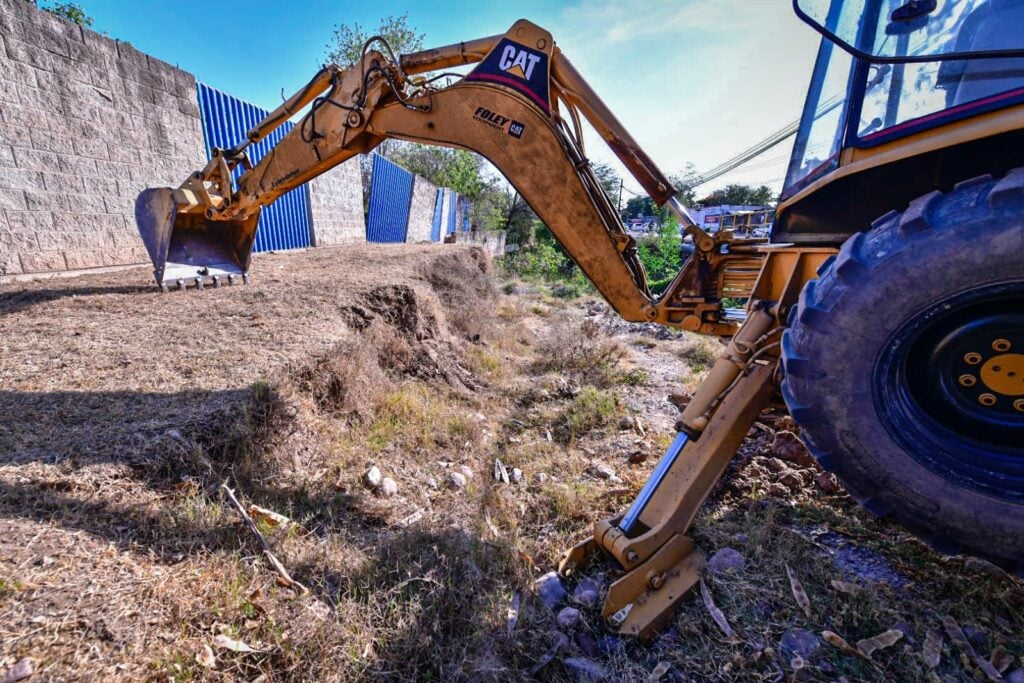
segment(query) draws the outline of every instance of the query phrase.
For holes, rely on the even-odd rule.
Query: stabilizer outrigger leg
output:
[[[796,300],[800,286],[832,250],[800,254],[794,250],[768,247],[746,321],[722,353],[683,412],[677,425],[679,433],[626,514],[597,521],[592,536],[564,553],[558,569],[564,577],[579,571],[601,551],[618,563],[625,573],[610,586],[601,612],[610,630],[647,640],[668,622],[676,605],[698,581],[706,560],[686,532],[760,412],[769,405],[777,389],[778,347],[784,320],[791,302]]]
[[[705,382],[689,406],[704,398],[700,393],[713,391],[712,402],[723,390],[725,395],[702,431],[684,425],[631,508],[624,515],[597,521],[593,536],[566,553],[558,569],[565,577],[578,570],[601,549],[614,558],[627,573],[610,586],[602,613],[610,629],[645,639],[658,632],[687,591],[697,583],[706,560],[686,533],[698,509],[715,485],[754,421],[773,396],[775,363],[752,363],[742,371],[739,364],[747,362],[752,353],[742,354],[737,344],[745,337],[751,342],[768,332],[772,319],[765,311],[750,318],[714,366],[735,375],[717,392]]]

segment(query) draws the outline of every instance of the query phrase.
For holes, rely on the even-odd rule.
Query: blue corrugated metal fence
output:
[[[202,119],[202,124],[208,159],[213,147],[226,149],[245,139],[247,131],[266,116],[270,112],[199,82],[197,87]],[[254,248],[256,252],[310,247],[310,217],[308,188],[305,184],[278,198],[273,204],[263,208],[259,221]],[[247,149],[250,159],[254,165],[293,128],[294,124],[286,122],[265,138]]]
[[[432,219],[431,234],[431,241],[436,242],[441,241],[441,226],[443,213],[444,199],[444,189],[438,189],[436,193],[434,211]]]
[[[412,173],[374,153],[372,163],[371,188],[367,221],[367,242],[402,242],[406,240],[414,177]]]
[[[446,197],[447,225],[447,234],[451,234],[455,233],[457,228],[458,205],[459,195],[453,190],[445,189]]]
[[[470,232],[470,213],[469,211],[470,207],[468,199],[460,198],[460,207],[461,229],[464,232]]]

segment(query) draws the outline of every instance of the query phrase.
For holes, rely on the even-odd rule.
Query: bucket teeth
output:
[[[180,212],[172,188],[150,188],[142,192],[136,200],[135,213],[137,227],[154,266],[154,275],[158,285],[177,283],[182,280],[188,283],[195,282],[198,289],[215,278],[238,276],[247,281],[246,271],[249,267],[260,211],[256,211],[241,219],[219,219],[209,213]]]
[[[184,291],[186,288],[186,284],[184,280],[179,278],[176,282],[177,286],[179,290]]]

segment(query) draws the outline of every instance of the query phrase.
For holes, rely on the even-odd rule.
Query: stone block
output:
[[[18,17],[8,12],[3,11],[4,2],[0,0],[0,34],[7,36],[20,36],[22,29]]]
[[[32,13],[28,19],[44,31],[56,34],[68,40],[79,41],[83,40],[83,30],[80,26],[49,12],[41,11]]]
[[[65,259],[69,270],[74,270],[101,267],[104,265],[104,250],[72,250],[64,252]]]
[[[0,79],[0,103],[3,103],[5,106],[10,105],[17,105],[20,101],[17,85],[14,81],[4,79]]]
[[[63,132],[38,129],[32,129],[30,133],[31,144],[31,148],[37,152],[58,153],[65,153],[73,150],[73,139],[71,135]],[[59,170],[59,161],[57,167]]]
[[[0,252],[9,253],[24,251],[35,251],[39,249],[36,233],[11,230],[0,230]]]
[[[54,192],[47,192],[43,190],[27,190],[23,192],[27,209],[31,211],[69,211],[68,195]]]
[[[0,276],[5,275],[13,275],[23,273],[20,260],[17,254],[13,253],[6,253],[0,249]]]
[[[103,194],[103,200],[104,208],[107,213],[127,215],[133,214],[134,210],[134,203],[133,199],[122,197],[116,194],[116,182],[115,184],[115,193]]]
[[[136,250],[130,247],[115,248],[105,249],[103,252],[104,265],[108,266],[133,264],[145,262],[145,258],[140,259]]]
[[[110,60],[115,60],[119,57],[117,45],[117,41],[90,30],[85,30],[83,33],[83,42],[95,51],[100,52],[107,56]]]
[[[90,193],[68,194],[67,197],[69,206],[72,211],[94,214],[98,214],[107,213],[104,203],[103,195],[99,195]]]
[[[59,171],[60,167],[58,157],[55,153],[35,149],[15,148],[14,153],[17,167],[25,170],[48,171]]]
[[[118,187],[116,178],[98,176],[83,178],[84,188],[85,192],[103,195],[106,202],[106,197],[118,198]],[[108,209],[107,212],[113,212]]]
[[[68,41],[68,50],[69,58],[74,61],[90,67],[105,68],[109,66],[110,54],[106,52],[93,42],[87,41],[82,42]]]
[[[67,41],[62,33],[48,26],[38,26],[31,30],[25,30],[22,35],[22,38],[26,43],[43,50],[66,58],[70,56]],[[71,33],[76,35],[79,43],[81,41],[81,35],[80,30]]]
[[[126,247],[135,247],[139,245],[141,241],[136,232],[129,232],[125,230],[113,230],[108,232],[108,242],[117,248]]]
[[[26,202],[25,192],[20,190],[0,189],[0,210],[28,210]]]
[[[32,233],[43,230],[49,230],[53,228],[53,214],[48,211],[19,211],[9,210],[5,212],[9,228],[13,231]]]
[[[53,54],[49,52],[28,43],[13,39],[6,41],[6,49],[8,58],[14,61],[47,71],[54,71],[55,62]]]
[[[21,85],[25,85],[36,88],[38,81],[37,75],[42,72],[29,65],[12,61],[8,61],[0,65],[8,74],[7,78],[16,82]]]
[[[50,129],[50,121],[48,112],[39,109],[29,108],[23,105],[16,107],[6,107],[0,108],[0,114],[5,124],[26,128]]]
[[[70,154],[58,154],[59,171],[66,174],[82,177],[87,176],[92,176],[97,174],[95,160]]]
[[[138,70],[143,69],[148,69],[148,56],[127,43],[118,41],[115,41],[119,59],[122,63],[130,65]]]
[[[76,154],[83,157],[89,157],[95,159],[108,159],[108,150],[106,142],[102,139],[90,138],[76,138],[73,142],[73,149]]]
[[[84,184],[81,177],[59,173],[41,172],[43,182],[42,187],[49,191],[67,193],[84,192]]]
[[[9,145],[4,144],[0,144],[0,167],[15,167],[15,160],[13,152],[13,148]]]
[[[178,98],[177,102],[178,110],[180,113],[191,118],[199,118],[201,113],[199,106],[196,100],[192,99]]]
[[[25,107],[46,111],[56,111],[62,114],[67,110],[67,99],[63,94],[62,90],[58,89],[47,89],[35,88],[19,84],[18,88],[20,104]]]
[[[168,93],[173,91],[173,85],[176,79],[176,73],[178,69],[172,65],[151,55],[147,55],[148,66],[148,70],[161,78],[164,84],[170,86],[167,89]]]
[[[43,174],[39,172],[16,168],[0,167],[0,189],[31,190],[44,188]]]
[[[6,144],[25,147],[32,146],[30,129],[26,127],[3,123],[0,123],[0,144]]]
[[[61,271],[67,269],[66,262],[62,252],[24,252],[19,255],[23,272],[28,273]]]

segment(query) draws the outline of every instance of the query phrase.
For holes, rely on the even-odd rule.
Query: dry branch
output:
[[[309,594],[309,589],[291,577],[287,570],[273,553],[267,540],[259,530],[249,514],[241,504],[232,490],[225,482],[221,486],[234,506],[237,510],[250,530],[258,539],[269,562],[281,578],[285,585],[299,590],[304,594]]]

